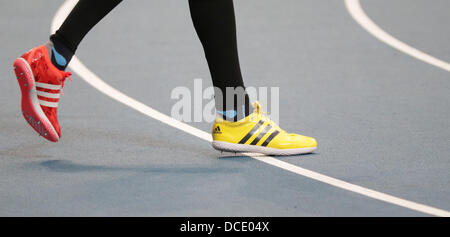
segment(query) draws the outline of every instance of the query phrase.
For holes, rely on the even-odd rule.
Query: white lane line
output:
[[[392,196],[343,181],[309,170],[290,164],[274,158],[257,154],[245,153],[245,155],[268,164],[330,185],[336,187],[360,194],[361,195],[424,213],[437,216],[446,216],[450,217],[450,212],[421,204]],[[211,143],[212,139],[210,134],[172,118],[155,110],[144,104],[126,95],[107,84],[80,62],[77,57],[73,57],[69,67],[84,80],[92,86],[101,92],[115,100],[128,106],[150,117],[202,139]],[[60,8],[53,19],[52,23],[51,32],[55,32],[56,30],[70,12],[78,0],[67,0]]]
[[[425,205],[400,198],[390,195],[366,188],[356,185],[337,179],[303,168],[269,157],[265,156],[254,156],[253,158],[275,166],[292,172],[327,184],[349,191],[353,192],[382,201],[407,208],[420,212],[432,215],[450,217],[450,212]]]
[[[362,8],[359,0],[345,0],[345,4],[348,11],[355,21],[363,27],[367,31],[375,37],[381,41],[400,51],[413,57],[417,59],[425,62],[450,72],[450,64],[425,53],[402,42],[387,33],[375,24],[365,13]]]

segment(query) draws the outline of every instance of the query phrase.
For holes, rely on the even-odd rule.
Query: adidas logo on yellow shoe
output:
[[[221,129],[220,131],[220,126],[218,126],[214,128],[213,133],[214,134],[222,134]]]
[[[213,127],[213,140],[212,145],[216,150],[234,152],[252,152],[261,153],[267,155],[291,155],[309,153],[317,149],[317,141],[313,138],[297,134],[288,133],[282,129],[269,118],[261,111],[261,105],[256,101],[253,105],[254,109],[253,113],[243,119],[236,122],[232,122],[225,120],[221,117],[217,117]]]

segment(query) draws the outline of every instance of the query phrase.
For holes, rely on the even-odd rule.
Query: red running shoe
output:
[[[64,80],[71,75],[71,73],[62,71],[56,68],[50,60],[46,46],[44,45],[32,49],[14,61],[14,69],[22,94],[21,105],[22,112],[25,119],[34,129],[39,135],[52,142],[57,142],[61,137],[60,128],[57,117],[57,109],[60,96],[64,84]]]

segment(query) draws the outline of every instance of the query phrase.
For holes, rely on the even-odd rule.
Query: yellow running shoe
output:
[[[290,134],[283,130],[274,122],[262,113],[259,101],[252,104],[254,109],[253,113],[242,119],[236,122],[227,121],[220,117],[217,117],[212,130],[213,140],[212,145],[215,150],[233,152],[250,152],[261,153],[267,155],[290,155],[310,153],[317,149],[317,141],[313,138],[295,134]]]

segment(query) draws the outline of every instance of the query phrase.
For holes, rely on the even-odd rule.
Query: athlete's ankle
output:
[[[242,101],[238,100],[236,100],[233,102],[224,103],[221,105],[216,102],[216,110],[218,115],[222,116],[223,119],[231,122],[235,122],[245,118],[251,113],[250,108],[250,104],[248,96],[245,94],[244,98],[246,98]]]
[[[46,43],[46,45],[48,52],[50,58],[53,65],[60,70],[64,71],[68,65],[74,54],[74,51],[72,50],[63,42],[55,35],[50,36],[50,41]]]

